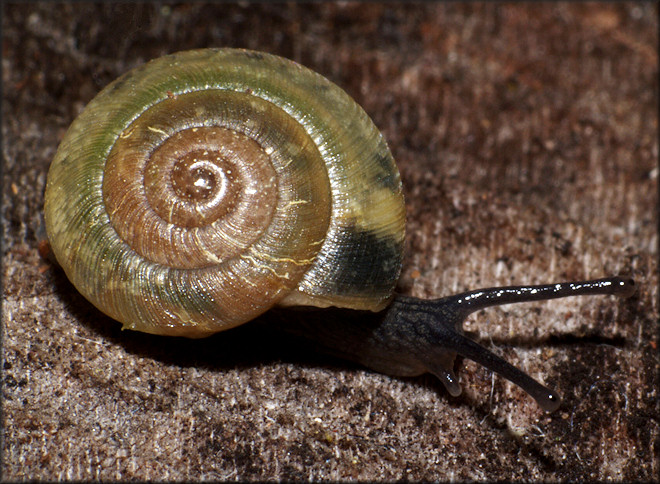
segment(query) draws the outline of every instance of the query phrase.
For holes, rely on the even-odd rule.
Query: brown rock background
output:
[[[173,4],[3,3],[2,71],[3,391],[2,480],[189,479],[271,480],[422,479],[654,480],[659,473],[657,195],[658,161],[658,12],[656,3],[590,4],[378,4],[345,2],[324,4]],[[516,387],[467,360],[459,363],[464,395],[452,399],[432,376],[398,380],[309,352],[246,327],[197,342],[128,333],[85,301],[59,272],[39,257],[43,195],[48,165],[67,126],[99,89],[127,70],[168,52],[209,46],[235,46],[267,51],[293,59],[331,78],[359,102],[384,132],[401,170],[408,207],[407,249],[400,291],[420,297],[440,296],[483,286],[590,278],[620,273],[634,276],[640,289],[631,300],[598,297],[509,306],[472,315],[466,326],[480,341],[561,392],[565,400],[557,412],[547,415]]]

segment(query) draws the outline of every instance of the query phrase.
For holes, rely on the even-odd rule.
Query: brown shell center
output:
[[[217,167],[208,156],[208,152],[202,151],[189,153],[176,163],[173,170],[171,180],[174,191],[178,197],[194,202],[205,202],[212,198],[221,197],[226,190],[228,181],[224,171],[217,169]]]
[[[240,201],[250,199],[250,215],[246,219],[257,218],[251,223],[265,228],[276,202],[276,193],[273,189],[274,171],[266,153],[258,143],[241,133],[221,127],[199,127],[179,131],[168,138],[152,152],[147,164],[144,176],[144,186],[148,202],[159,217],[171,224],[184,227],[197,227],[210,224],[232,212]]]
[[[213,263],[226,260],[244,251],[260,237],[269,226],[278,202],[278,187],[277,174],[265,149],[255,140],[240,132],[220,126],[202,126],[186,128],[167,136],[151,150],[144,150],[144,139],[153,132],[147,122],[146,128],[131,130],[128,135],[118,139],[108,159],[104,180],[104,200],[115,230],[137,253],[150,260],[180,268],[206,267]]]

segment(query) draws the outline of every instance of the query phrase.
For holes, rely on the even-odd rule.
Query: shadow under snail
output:
[[[437,376],[454,397],[462,391],[453,369],[456,354],[476,361],[520,386],[548,412],[559,406],[559,395],[462,334],[462,322],[468,314],[488,306],[589,294],[628,296],[634,291],[634,281],[618,277],[580,282],[482,289],[435,300],[422,300],[393,293],[401,270],[405,223],[405,211],[399,173],[384,139],[367,115],[344,91],[320,75],[289,60],[263,53],[236,49],[203,49],[164,56],[126,73],[102,90],[71,125],[50,167],[45,196],[45,226],[54,255],[76,288],[104,313],[123,323],[124,328],[164,335],[202,337],[240,325],[273,308],[336,308],[298,311],[291,324],[331,352],[381,372],[399,376],[413,376],[428,372]]]

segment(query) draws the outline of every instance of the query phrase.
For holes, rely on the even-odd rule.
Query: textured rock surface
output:
[[[657,328],[658,27],[657,4],[441,5],[355,4],[345,3],[318,5],[181,5],[3,4],[2,230],[3,234],[3,480],[172,479],[326,479],[651,480],[658,477],[659,434]],[[458,365],[465,393],[452,399],[434,378],[394,379],[314,354],[248,327],[195,342],[125,332],[80,297],[62,274],[39,257],[43,191],[49,163],[67,126],[98,90],[125,71],[165,52],[211,46],[248,47],[289,57],[329,77],[355,97],[383,131],[400,166],[408,207],[407,253],[399,290],[422,298],[484,286],[630,274],[639,282],[638,295],[625,301],[607,297],[582,298],[489,310],[473,315],[465,326],[482,342],[559,391],[565,399],[559,411],[546,415],[523,392],[467,360]]]

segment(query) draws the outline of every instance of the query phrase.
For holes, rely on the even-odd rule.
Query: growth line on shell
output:
[[[120,133],[120,138],[125,139],[131,136],[133,133],[135,129],[135,125],[131,125]]]
[[[261,256],[270,261],[277,262],[292,263],[298,266],[308,265],[312,263],[314,259],[313,258],[309,259],[296,260],[291,258],[281,258],[270,256],[265,254],[261,254]]]
[[[248,277],[244,277],[244,276],[239,274],[237,275],[240,279],[240,280],[244,282],[248,285],[254,288],[258,287],[258,285],[257,284],[250,281]]]
[[[148,130],[156,133],[161,134],[164,136],[166,136],[169,134],[164,131],[150,126],[146,128],[148,129]]]
[[[221,264],[225,262],[223,259],[218,258],[218,256],[208,249],[203,242],[199,235],[200,227],[195,227],[193,230],[193,235],[195,239],[196,246],[200,248],[203,253],[208,257],[208,259],[212,261],[216,264]]]
[[[310,203],[309,200],[292,200],[291,202],[290,200],[284,208],[287,209],[294,206],[299,205],[304,205]]]
[[[277,277],[281,279],[291,279],[288,271],[284,275],[280,274],[272,268],[260,263],[252,256],[245,255],[241,255],[241,258],[250,262],[258,268],[265,269],[271,272]]]

